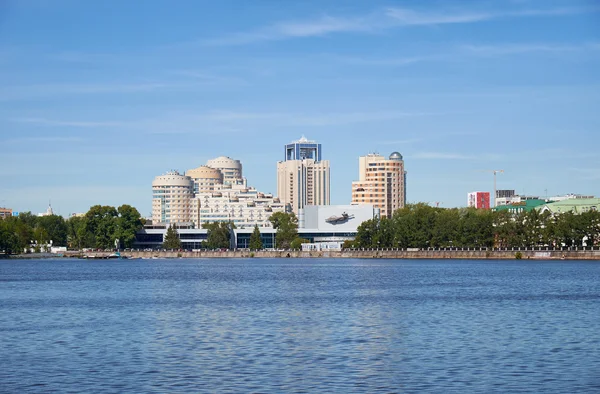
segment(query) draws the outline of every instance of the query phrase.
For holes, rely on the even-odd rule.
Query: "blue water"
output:
[[[600,262],[458,261],[291,259],[176,260],[83,261],[75,260],[0,261],[0,391],[10,393],[42,392],[207,393],[267,393],[512,392],[553,393],[600,392]]]

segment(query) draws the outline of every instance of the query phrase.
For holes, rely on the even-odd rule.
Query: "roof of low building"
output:
[[[600,207],[600,198],[581,199],[574,198],[545,204],[537,208],[543,211],[548,210],[553,213],[557,213],[572,212],[578,214],[586,212],[590,210],[598,210],[598,207]]]

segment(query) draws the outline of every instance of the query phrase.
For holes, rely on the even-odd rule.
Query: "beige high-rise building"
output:
[[[201,193],[212,192],[221,185],[223,185],[224,179],[223,173],[218,169],[203,165],[197,168],[186,171],[186,176],[190,177],[193,182],[193,192],[196,194]]]
[[[221,156],[214,159],[208,160],[206,166],[216,169],[220,170],[223,175],[223,184],[228,185],[246,185],[246,180],[242,174],[242,165],[240,160],[236,160],[226,156]]]
[[[175,223],[191,223],[191,209],[194,195],[193,190],[194,181],[189,177],[180,174],[176,171],[170,171],[164,175],[156,177],[152,183],[153,194],[152,205],[152,218],[153,224],[164,223],[168,224]]]
[[[292,211],[297,215],[301,209],[308,205],[330,205],[330,164],[328,160],[321,160],[321,145],[303,138],[286,145],[284,161],[277,162],[277,184],[278,196],[282,203],[290,205]]]
[[[384,156],[376,154],[370,154],[359,158],[359,181],[352,182],[352,204],[370,204],[379,209],[381,216],[391,217],[394,211],[404,207],[406,202],[406,174],[402,155],[397,152],[393,152],[387,160]]]

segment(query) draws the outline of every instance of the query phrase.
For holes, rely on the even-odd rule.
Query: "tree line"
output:
[[[590,211],[579,214],[568,212],[554,215],[547,211],[543,213],[537,210],[525,211],[515,214],[508,211],[479,210],[474,208],[444,208],[432,207],[423,203],[409,205],[396,211],[391,218],[372,219],[364,222],[359,226],[355,240],[346,243],[344,247],[365,248],[420,248],[475,247],[497,247],[501,248],[546,246],[553,247],[569,246],[596,245],[600,240],[600,211]]]
[[[95,205],[84,216],[75,216],[65,220],[62,216],[56,215],[43,216],[39,217],[29,212],[23,212],[18,215],[0,220],[0,250],[6,254],[19,253],[31,248],[38,252],[43,250],[43,245],[48,245],[52,240],[52,246],[65,246],[70,249],[97,248],[101,249],[114,248],[116,239],[119,239],[121,248],[128,248],[132,246],[135,240],[135,234],[143,225],[143,220],[137,209],[129,205],[122,205],[118,207]]]

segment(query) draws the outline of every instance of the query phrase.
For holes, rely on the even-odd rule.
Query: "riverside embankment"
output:
[[[600,248],[581,250],[583,249],[548,250],[541,248],[496,250],[476,249],[468,249],[423,249],[419,250],[393,249],[360,249],[337,251],[264,251],[235,250],[225,251],[125,251],[120,254],[128,258],[270,258],[372,258],[399,259],[488,259],[492,260],[503,259],[515,259],[519,256],[523,259],[556,260],[600,260]],[[85,257],[81,252],[67,252],[64,257]],[[93,254],[94,258],[105,258],[113,253],[99,252]]]

